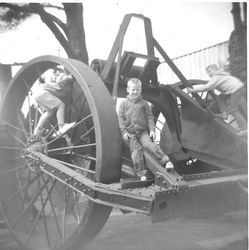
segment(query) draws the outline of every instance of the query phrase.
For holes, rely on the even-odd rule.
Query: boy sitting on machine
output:
[[[127,91],[128,93],[127,98],[120,103],[118,114],[120,128],[124,141],[128,143],[130,148],[131,153],[131,157],[137,177],[144,181],[148,179],[148,172],[145,168],[143,153],[143,149],[145,149],[152,153],[161,164],[167,169],[173,169],[174,167],[170,161],[168,156],[161,150],[159,146],[152,141],[155,139],[155,125],[153,116],[149,105],[143,98],[141,94],[142,90],[142,84],[140,80],[136,78],[131,78],[127,84]]]

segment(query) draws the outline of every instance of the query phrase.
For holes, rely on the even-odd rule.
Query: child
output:
[[[123,138],[129,144],[131,152],[131,156],[137,176],[142,180],[147,180],[146,172],[144,165],[143,154],[143,148],[145,148],[154,154],[159,162],[168,169],[173,169],[173,164],[169,160],[168,156],[163,153],[163,152],[151,139],[155,140],[155,125],[153,116],[149,104],[144,100],[143,100],[141,95],[142,89],[142,85],[140,80],[136,78],[131,78],[127,84],[127,90],[128,94],[126,99],[120,103],[119,111],[118,112],[119,124]]]
[[[238,79],[219,69],[219,68],[216,64],[212,64],[206,67],[206,71],[210,78],[211,78],[209,82],[205,84],[201,85],[196,85],[192,88],[188,88],[189,93],[207,91],[216,89],[222,93],[219,96],[218,101],[223,102],[225,101],[227,108],[228,113],[231,113],[235,118],[238,124],[241,133],[246,132],[247,122],[245,118],[240,114],[239,109],[239,102],[241,98],[245,92],[244,84]]]
[[[42,109],[45,112],[41,116],[35,129],[34,130],[34,135],[40,135],[44,132],[44,127],[48,119],[51,118],[56,109],[56,116],[58,124],[59,130],[59,134],[63,134],[67,131],[73,126],[74,126],[75,122],[69,123],[65,123],[64,117],[65,109],[65,105],[62,100],[66,95],[69,90],[71,85],[73,82],[73,78],[71,74],[65,69],[59,74],[60,69],[57,67],[54,71],[52,76],[49,82],[46,82],[40,85],[39,91],[36,93],[34,93],[34,98],[37,103]]]

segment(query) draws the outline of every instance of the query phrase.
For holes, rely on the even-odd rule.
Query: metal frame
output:
[[[103,100],[100,100],[102,90],[97,88],[100,78],[84,65],[77,61],[45,56],[34,60],[24,67],[8,90],[1,108],[1,117],[15,120],[16,109],[8,113],[6,107],[11,105],[13,100],[9,98],[16,94],[21,86],[18,82],[26,78],[31,79],[30,85],[37,77],[36,67],[38,63],[44,71],[51,66],[62,64],[72,72],[88,96],[97,126],[96,136],[101,140],[105,137],[105,143],[109,139],[104,128],[110,133],[115,129],[115,140],[110,141],[118,145],[107,145],[115,148],[117,155],[105,155],[102,148],[98,148],[101,153],[99,158],[103,161],[96,170],[97,178],[93,180],[81,175],[71,168],[47,156],[36,149],[43,148],[39,141],[26,144],[21,156],[26,160],[27,164],[33,166],[38,173],[46,173],[53,181],[57,180],[72,189],[87,196],[91,202],[86,216],[94,221],[88,227],[95,227],[92,238],[104,224],[113,206],[124,210],[151,215],[152,221],[157,222],[175,216],[197,213],[214,213],[238,209],[242,206],[246,206],[247,196],[241,183],[247,182],[247,168],[244,166],[234,169],[226,162],[228,170],[217,169],[216,171],[183,175],[179,175],[176,171],[168,172],[147,152],[143,153],[149,170],[156,176],[153,184],[147,182],[137,181],[133,182],[131,188],[125,188],[119,180],[120,174],[120,145],[118,127],[113,104],[109,99],[109,95],[107,91],[108,97],[108,104],[103,105]],[[181,145],[188,157],[196,157],[209,163],[213,157],[208,154],[209,150],[205,148],[207,144],[193,141],[190,136],[194,136],[196,131],[191,133],[191,129],[201,126],[201,134],[205,133],[206,126],[199,125],[207,121],[218,131],[223,132],[222,139],[229,135],[229,139],[235,139],[235,144],[243,148],[246,144],[245,140],[235,137],[232,130],[214,117],[209,111],[198,94],[193,95],[194,99],[187,95],[177,84],[172,86],[160,86],[157,82],[156,69],[160,62],[155,56],[155,48],[159,52],[180,80],[183,87],[192,87],[191,83],[187,80],[153,37],[150,19],[138,14],[130,14],[125,16],[107,61],[98,61],[102,68],[99,73],[107,87],[112,87],[112,97],[116,100],[120,86],[133,74],[143,79],[147,93],[153,90],[154,95],[152,99],[156,97],[162,92],[173,98],[173,93],[185,102],[182,108],[182,123],[185,123],[181,139]],[[144,23],[148,56],[132,52],[126,52],[122,55],[123,40],[130,21],[132,17],[143,19]],[[9,142],[4,128],[0,126],[1,134],[1,143],[6,142],[7,146],[3,144],[1,156],[6,151]],[[148,59],[144,68],[132,66],[136,57]],[[97,215],[103,213],[103,207],[106,211],[100,225],[98,221]],[[193,117],[191,111],[199,111],[200,117]],[[75,244],[82,244],[79,233]],[[105,161],[105,157],[114,158],[110,163]],[[108,123],[108,116],[113,119],[111,127]],[[83,218],[82,232],[84,232],[86,225]],[[102,129],[100,124],[105,118],[106,122]],[[234,162],[239,163],[240,154]],[[218,165],[219,160],[214,159],[214,164]],[[162,106],[170,102],[158,103]],[[106,116],[105,109],[111,112]],[[222,153],[227,154],[226,147]],[[31,67],[25,72],[25,67]],[[195,126],[187,125],[193,122]],[[88,75],[87,80],[82,76]],[[6,163],[10,159],[6,156]],[[100,204],[105,206],[96,207]]]
[[[124,18],[110,53],[102,71],[101,76],[104,80],[107,79],[111,71],[113,65],[118,54],[115,72],[115,76],[113,86],[112,95],[115,100],[117,97],[117,92],[120,74],[121,59],[123,44],[126,32],[132,17],[144,20],[145,35],[146,39],[147,51],[148,54],[143,56],[145,58],[150,59],[150,57],[155,57],[155,53],[154,49],[157,49],[158,51],[172,70],[178,77],[186,87],[193,87],[187,80],[167,54],[153,36],[151,21],[150,19],[142,15],[134,14],[127,14]],[[193,93],[193,95],[199,103],[203,106],[205,106],[202,100],[197,93]],[[142,55],[135,54],[139,57]]]

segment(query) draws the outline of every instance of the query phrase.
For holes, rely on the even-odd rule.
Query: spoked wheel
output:
[[[0,143],[0,189],[1,211],[9,229],[18,242],[21,248],[33,250],[78,249],[85,244],[99,232],[108,218],[112,208],[92,202],[85,196],[75,191],[52,176],[42,172],[40,166],[34,165],[23,157],[23,152],[28,149],[41,152],[47,156],[61,163],[69,169],[75,171],[75,175],[82,175],[97,182],[108,183],[119,181],[120,175],[120,138],[114,103],[100,78],[86,65],[76,60],[64,59],[52,56],[42,56],[31,61],[19,71],[11,83],[2,102],[0,112],[0,120],[3,125]],[[65,121],[69,123],[75,121],[75,126],[65,135],[58,136],[57,132],[58,128],[55,115],[48,121],[42,137],[36,137],[32,135],[42,111],[34,101],[32,96],[37,86],[39,77],[51,71],[57,65],[62,65],[72,74],[75,80],[65,101],[66,105],[66,112]]]
[[[217,106],[216,97],[217,97],[215,93],[212,91],[206,91],[198,93],[199,95],[206,107],[215,112],[217,112],[218,107]],[[194,99],[196,98],[192,95],[192,94],[188,92],[185,86],[182,82],[178,82],[174,84],[174,85],[182,89],[183,91],[189,95]],[[200,80],[188,80],[188,81],[192,86],[202,84],[204,84],[208,81]]]

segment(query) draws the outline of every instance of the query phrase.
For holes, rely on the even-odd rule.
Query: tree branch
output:
[[[48,19],[49,18],[53,21],[60,27],[61,27],[65,34],[68,36],[68,31],[66,27],[65,23],[63,23],[60,19],[53,15],[49,13],[44,10],[44,14],[45,12]],[[41,12],[40,17],[42,14]]]
[[[75,44],[74,38],[79,36],[70,30],[75,28],[72,26],[78,27],[78,21],[81,26],[83,23],[81,9],[77,7],[82,7],[77,5],[72,8],[71,4],[62,3],[64,8],[54,5],[48,3],[48,4],[33,3],[23,4],[4,3],[0,3],[0,7],[9,9],[16,12],[23,13],[28,13],[35,14],[39,15],[42,21],[44,22],[54,35],[61,45],[65,50],[68,56],[74,58],[78,57],[82,60],[86,57],[87,59],[87,54],[82,56],[82,55],[78,56],[78,51],[74,51],[75,46],[77,49],[79,45],[78,43]],[[61,21],[60,19],[46,11],[45,8],[55,8],[60,10],[64,10],[67,18],[67,24]],[[67,16],[70,14],[75,15],[80,15],[81,19],[76,22],[72,20],[71,16]],[[84,34],[82,30],[80,30],[81,36],[84,40]],[[84,46],[83,50],[86,48]]]
[[[39,15],[44,23],[45,23],[55,36],[58,41],[60,42],[62,46],[65,50],[68,55],[73,55],[73,52],[71,48],[68,43],[68,41],[55,24],[54,21],[57,20],[57,24],[62,22],[57,18],[51,14],[48,13],[44,10],[42,5],[38,3],[31,3],[29,4],[33,11],[33,12]],[[65,24],[63,24],[64,28],[63,27],[63,32],[65,29],[65,31],[66,36],[68,32],[67,32]]]
[[[68,32],[65,24],[59,19],[55,16],[47,12],[42,8],[43,6],[45,7],[52,8],[56,8],[62,10],[64,10],[64,8],[58,6],[50,5],[51,4],[43,5],[39,4],[41,6],[41,8],[44,11],[40,11],[40,8],[36,8],[38,7],[34,5],[39,5],[37,4],[32,4],[32,3],[24,5],[20,5],[8,3],[0,3],[0,7],[8,8],[18,12],[24,12],[37,14],[41,16],[42,18],[42,15],[46,14],[46,18],[50,18],[51,19],[63,30],[66,35],[67,36],[68,36]]]
[[[32,9],[33,9],[34,13],[38,14],[42,18],[50,19],[58,25],[63,30],[66,35],[67,36],[68,36],[68,32],[65,24],[59,19],[55,16],[45,11],[43,7],[45,5],[43,5],[36,3],[31,3],[29,4]],[[60,9],[64,10],[63,8]]]
[[[60,10],[65,10],[63,9],[65,8],[61,7],[55,5],[47,4],[46,3],[42,5],[47,8],[54,8]]]

